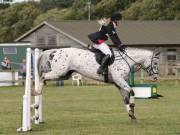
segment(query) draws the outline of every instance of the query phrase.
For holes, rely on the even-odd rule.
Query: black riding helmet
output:
[[[122,16],[120,12],[116,12],[112,14],[110,18],[111,18],[111,21],[118,21],[122,20]]]

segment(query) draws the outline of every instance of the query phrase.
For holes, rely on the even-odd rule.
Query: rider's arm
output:
[[[122,43],[116,32],[115,27],[114,29],[113,24],[112,26],[111,24],[107,26],[107,32],[113,43],[117,46],[121,45]]]

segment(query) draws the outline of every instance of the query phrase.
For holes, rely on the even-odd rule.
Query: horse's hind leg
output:
[[[126,106],[126,109],[130,118],[133,120],[137,119],[136,118],[134,112],[135,103],[134,102],[134,92],[129,86],[124,79],[120,79],[117,83],[116,81],[116,86],[118,87],[118,91],[119,90],[121,95],[122,95],[124,102]]]
[[[42,78],[45,80],[49,80],[58,79],[59,78],[59,74],[57,72],[51,71],[50,72],[44,73],[43,72]]]
[[[56,79],[60,76],[55,72],[51,71],[47,73],[42,73],[42,74],[39,79],[40,79],[39,82],[38,88],[34,88],[36,89],[32,92],[32,95],[36,96],[42,94],[42,90],[44,85],[44,81],[47,80]]]

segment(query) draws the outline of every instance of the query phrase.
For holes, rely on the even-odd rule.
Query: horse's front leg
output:
[[[126,106],[126,109],[130,118],[133,120],[137,119],[136,118],[134,112],[135,105],[134,98],[135,95],[133,90],[127,83],[123,78],[119,78],[121,79],[117,79],[115,82],[115,84],[118,88],[118,91],[119,89],[121,95],[122,95],[124,102]]]

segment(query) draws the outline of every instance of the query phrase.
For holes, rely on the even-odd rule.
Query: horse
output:
[[[35,90],[35,92],[41,94],[44,83],[42,83],[46,80],[59,79],[69,78],[73,72],[79,73],[86,77],[100,81],[104,81],[104,75],[97,74],[97,70],[100,65],[96,60],[96,53],[91,51],[87,49],[73,48],[61,48],[59,49],[53,49],[47,50],[42,52],[38,59],[37,65],[40,80],[40,84],[39,88]],[[118,48],[114,48],[112,49],[114,56],[114,61],[108,68],[108,83],[114,84],[118,89],[122,97],[128,114],[131,120],[136,120],[135,111],[135,105],[134,100],[135,94],[133,90],[129,85],[127,81],[129,77],[130,67],[136,64],[142,68],[151,76],[153,80],[157,80],[159,72],[159,57],[160,51],[154,51],[143,49],[133,48],[127,47],[124,52],[120,52]]]

